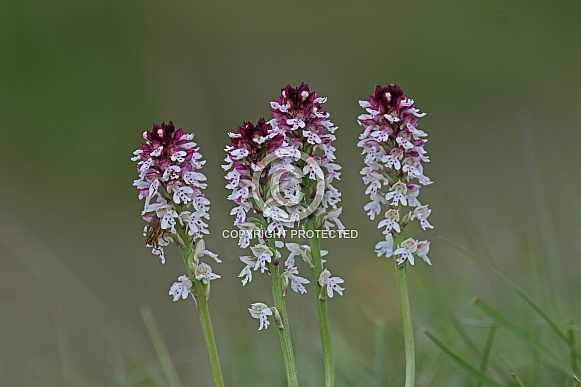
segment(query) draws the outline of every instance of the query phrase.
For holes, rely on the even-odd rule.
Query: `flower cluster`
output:
[[[307,156],[312,162],[303,166],[302,172],[305,176],[301,183],[307,188],[306,196],[307,200],[319,199],[321,204],[316,206],[315,215],[320,216],[325,227],[329,228],[334,221],[339,229],[345,229],[338,218],[341,212],[341,208],[337,206],[340,200],[341,193],[332,185],[334,179],[339,179],[341,166],[335,163],[335,147],[331,144],[336,138],[334,134],[337,128],[329,119],[330,114],[322,109],[322,104],[326,102],[326,98],[318,97],[316,92],[310,92],[307,84],[302,83],[296,88],[289,85],[282,90],[277,102],[271,102],[271,112],[274,118],[271,122],[276,124],[277,131],[284,133],[287,146]],[[324,180],[324,192],[315,192],[312,181],[317,181],[318,178]]]
[[[281,94],[276,102],[271,102],[271,111],[277,128],[285,134],[285,140],[287,144],[306,156],[313,162],[305,164],[302,170],[304,176],[300,186],[305,190],[305,196],[316,205],[311,216],[315,217],[315,224],[328,229],[335,227],[341,230],[345,228],[339,218],[343,208],[338,207],[341,194],[332,184],[335,179],[339,179],[341,166],[335,163],[335,148],[332,143],[336,138],[334,134],[337,128],[329,119],[330,114],[322,109],[322,104],[326,102],[326,98],[318,97],[316,92],[310,92],[308,84],[303,83],[295,88],[288,85],[281,90]],[[294,256],[299,255],[313,268],[310,247],[287,242],[286,246],[291,253],[285,263],[287,269],[286,274],[293,270],[294,262]],[[343,288],[334,285],[344,281],[339,277],[330,277],[329,269],[324,269],[317,280],[329,297],[333,297],[333,289],[342,295]],[[314,185],[315,180],[321,185],[322,191]],[[327,254],[323,249],[322,253]]]
[[[228,189],[233,190],[228,199],[236,204],[230,214],[235,216],[234,224],[242,231],[238,246],[245,248],[251,245],[251,239],[256,238],[258,243],[251,248],[253,255],[239,257],[245,266],[240,273],[243,285],[251,281],[253,271],[269,273],[269,265],[278,265],[280,258],[278,249],[284,245],[277,241],[276,245],[268,245],[263,234],[268,233],[283,237],[287,229],[306,226],[306,221],[313,219],[320,227],[345,229],[339,218],[342,210],[338,205],[341,194],[331,183],[340,176],[340,166],[334,162],[335,158],[333,144],[336,128],[329,118],[329,114],[321,109],[326,100],[309,91],[308,85],[303,83],[297,88],[289,86],[283,88],[277,102],[270,102],[272,117],[268,122],[262,117],[256,124],[246,122],[230,135],[230,145],[226,147],[227,156],[223,168],[227,171]],[[286,259],[283,275],[285,295],[289,287],[297,293],[305,293],[308,280],[299,276],[293,259]]]
[[[296,88],[289,86],[284,88],[277,102],[271,102],[271,112],[274,118],[267,122],[263,117],[255,125],[247,121],[234,132],[229,134],[231,144],[226,147],[227,156],[223,168],[227,171],[228,189],[233,190],[229,198],[238,205],[230,213],[236,216],[235,225],[242,228],[249,227],[247,223],[248,212],[252,209],[268,221],[268,231],[276,231],[282,234],[285,228],[291,228],[303,224],[302,220],[314,216],[320,217],[325,228],[336,226],[340,229],[344,228],[338,218],[342,211],[338,205],[341,194],[332,184],[334,180],[339,178],[341,167],[334,162],[335,158],[332,142],[335,138],[334,132],[337,129],[329,119],[329,113],[322,110],[321,105],[327,99],[318,97],[315,92],[309,92],[308,84],[303,84]]]
[[[253,207],[256,213],[265,215],[253,196],[254,187],[252,181],[255,172],[260,172],[259,162],[278,151],[283,145],[285,137],[274,130],[270,123],[266,123],[263,117],[255,125],[250,122],[244,122],[235,133],[229,133],[231,145],[226,147],[227,156],[225,160],[226,164],[222,166],[224,170],[229,171],[226,176],[228,183],[226,188],[233,190],[227,198],[238,205],[229,213],[236,216],[234,224],[242,229],[252,230],[253,226],[248,221],[247,214]],[[249,240],[239,242],[242,247],[248,247]],[[268,173],[259,185],[264,186],[268,177]]]
[[[293,179],[293,175],[286,172],[290,163],[284,152],[289,148],[283,134],[262,118],[255,124],[245,121],[234,133],[229,133],[231,145],[226,147],[227,156],[223,168],[228,172],[226,176],[228,183],[226,187],[233,192],[227,197],[237,205],[229,213],[235,216],[234,225],[240,229],[239,247],[248,248],[253,238],[257,239],[257,243],[250,248],[252,255],[241,256],[240,259],[245,265],[238,276],[242,278],[242,284],[245,285],[253,280],[253,271],[270,274],[270,265],[278,265],[282,256],[278,250],[283,245],[277,241],[274,246],[268,244],[266,236],[268,233],[280,236],[284,234],[284,226],[292,227],[293,221],[277,218],[276,207],[268,205],[275,199],[269,198],[263,206],[257,200],[254,190],[259,190],[258,195],[271,195],[268,189],[273,182],[273,176],[279,176],[278,184],[282,186],[282,191],[289,194],[292,189],[296,190],[301,188]],[[298,268],[290,267],[282,274],[285,281],[285,291],[289,285],[296,292],[305,293],[304,284],[309,283],[307,279],[298,276]],[[250,310],[252,316],[260,320],[260,330],[269,326],[267,316],[272,314],[271,308],[261,303],[255,303]],[[274,162],[266,165],[260,162],[272,156]],[[259,184],[252,183],[256,173],[260,177]],[[290,187],[294,183],[294,188]]]
[[[423,172],[422,162],[430,162],[424,148],[427,134],[418,128],[418,119],[426,115],[415,108],[414,100],[407,98],[399,86],[392,84],[385,87],[378,85],[374,94],[366,101],[360,101],[360,106],[366,109],[367,113],[359,116],[358,121],[364,130],[357,145],[363,149],[366,166],[360,171],[367,186],[366,193],[370,195],[371,201],[364,207],[368,215],[372,220],[382,212],[382,205],[387,209],[377,228],[384,228],[385,239],[377,244],[375,248],[378,256],[384,255],[388,257],[395,256],[399,265],[407,261],[414,265],[414,253],[430,265],[431,263],[427,256],[429,249],[429,241],[416,241],[410,237],[394,248],[394,236],[398,235],[411,220],[418,219],[423,230],[434,227],[427,220],[431,212],[427,205],[422,205],[418,200],[420,187],[433,183]],[[409,207],[409,211],[404,214],[404,206]]]
[[[132,160],[138,162],[137,167],[139,177],[133,184],[139,191],[139,199],[145,199],[144,208],[141,215],[148,224],[144,230],[147,246],[152,248],[152,252],[160,257],[162,263],[165,263],[164,247],[175,241],[179,246],[189,246],[197,242],[195,252],[188,263],[191,276],[181,276],[171,288],[170,295],[174,295],[174,300],[186,297],[191,292],[192,278],[209,285],[209,281],[220,277],[213,273],[209,265],[200,261],[199,257],[207,255],[219,262],[217,255],[205,250],[203,236],[208,233],[206,220],[209,219],[209,201],[201,189],[206,189],[205,176],[198,171],[205,163],[193,140],[194,134],[185,134],[181,128],[176,130],[172,121],[160,125],[155,124],[152,130],[142,133],[146,143],[141,143],[141,148],[135,151]]]

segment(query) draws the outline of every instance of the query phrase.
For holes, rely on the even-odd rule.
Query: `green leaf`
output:
[[[483,266],[506,283],[550,326],[550,327],[561,340],[561,341],[569,346],[571,352],[574,357],[581,360],[581,356],[574,347],[571,347],[568,339],[553,320],[549,316],[531,297],[526,294],[524,290],[487,262],[459,245],[443,237],[439,237],[444,241],[454,248]]]
[[[502,387],[502,385],[490,377],[485,373],[479,370],[468,363],[461,357],[452,351],[449,347],[445,345],[443,341],[425,329],[424,328],[424,333],[445,353],[453,360],[462,368],[469,373],[476,379],[486,385],[498,387]]]
[[[475,305],[479,307],[483,312],[493,319],[500,325],[506,328],[518,337],[525,341],[537,350],[548,360],[554,365],[569,375],[575,375],[574,370],[569,367],[562,359],[560,359],[548,349],[545,345],[534,339],[515,324],[507,319],[500,313],[478,298],[473,299]]]

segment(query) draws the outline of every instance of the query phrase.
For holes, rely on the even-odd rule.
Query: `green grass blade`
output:
[[[556,324],[531,297],[526,294],[524,290],[494,267],[484,260],[455,243],[445,238],[439,237],[451,246],[473,260],[479,263],[506,283],[542,318],[551,328],[555,333],[565,344],[569,345],[569,340]],[[571,348],[574,357],[581,359],[580,354],[573,348]]]
[[[522,381],[514,371],[512,372],[511,373],[511,377],[515,384],[515,386],[520,387],[525,387],[524,383]]]
[[[69,345],[65,331],[65,325],[63,321],[61,308],[58,304],[54,303],[51,308],[51,309],[55,323],[56,332],[57,346],[63,382],[64,386],[74,386],[75,382],[72,370],[74,369],[72,357]]]
[[[487,368],[489,356],[492,348],[492,345],[494,340],[496,329],[496,325],[493,325],[490,329],[482,356],[481,364],[480,367],[481,371],[485,372]]]
[[[571,376],[575,374],[573,370],[554,354],[544,345],[538,341],[533,339],[516,325],[504,317],[497,311],[481,300],[476,297],[472,302],[486,314],[500,325],[506,328],[518,337],[525,341],[533,347],[549,361],[558,368]]]
[[[434,335],[430,332],[424,329],[424,332],[436,345],[462,368],[470,374],[476,379],[486,385],[497,387],[502,387],[502,384],[497,382],[486,374],[482,372],[468,363],[461,357],[455,353],[441,340]]]
[[[461,323],[457,317],[451,316],[451,320],[459,335],[462,339],[470,351],[474,354],[476,358],[480,358],[482,355],[482,351],[478,347],[472,340],[466,332]]]
[[[126,382],[120,385],[125,386],[129,386],[146,385],[151,386],[164,387],[168,386],[167,382],[159,374],[157,367],[156,369],[157,364],[151,364],[142,364],[128,371],[125,377],[126,378]]]
[[[142,317],[159,360],[170,387],[182,387],[181,381],[171,361],[171,358],[162,336],[157,325],[156,321],[151,309],[148,305],[143,305],[140,310]]]
[[[484,373],[486,373],[490,354],[492,347],[495,335],[496,329],[496,325],[494,325],[490,328],[489,332],[485,346],[482,356],[480,366],[480,371]]]
[[[575,354],[576,339],[575,330],[573,329],[574,321],[571,320],[568,325],[567,334],[568,341],[570,352],[570,361],[572,369],[575,370],[575,374],[579,374],[579,370],[577,366],[578,363]]]
[[[381,321],[377,321],[375,324],[375,341],[376,355],[375,370],[376,372],[375,377],[377,386],[384,386],[386,383],[386,364],[388,364],[387,359],[387,351],[385,343],[385,335],[386,329],[385,322]]]
[[[491,330],[496,328],[496,324],[492,321],[488,322],[474,320],[463,317],[453,317],[452,320],[454,325],[460,336],[465,342],[468,347],[474,354],[477,358],[481,359],[481,367],[482,365],[483,351],[478,348],[476,344],[472,341],[461,324],[465,323],[469,323],[469,325],[473,325],[477,326],[481,328],[488,328]],[[498,375],[506,375],[507,373],[506,369],[503,369],[497,364],[493,361],[488,362],[487,360],[487,364],[490,364],[495,370]],[[489,354],[487,354],[487,359],[489,358]],[[472,323],[476,322],[476,324]]]
[[[434,374],[431,381],[428,385],[430,387],[436,387],[437,385],[438,378],[442,369],[442,366],[446,358],[444,354],[441,354],[438,360],[435,373]]]

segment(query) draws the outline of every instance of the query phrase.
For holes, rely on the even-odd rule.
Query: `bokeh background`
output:
[[[398,386],[403,380],[403,343],[392,261],[374,257],[373,247],[382,234],[361,210],[366,201],[359,171],[364,164],[357,148],[359,100],[366,98],[377,84],[398,83],[427,116],[420,121],[430,140],[427,147],[432,160],[425,171],[435,183],[422,191],[421,200],[431,205],[434,231],[413,234],[431,239],[432,268],[420,261],[410,272],[410,288],[416,336],[419,386],[463,386],[475,383],[421,332],[424,326],[477,366],[452,322],[456,319],[479,347],[488,332],[478,325],[488,319],[469,302],[476,294],[514,321],[530,324],[529,330],[566,359],[566,355],[540,321],[505,284],[438,238],[451,239],[484,258],[521,286],[560,323],[580,320],[581,184],[579,171],[581,58],[581,4],[577,1],[303,1],[157,1],[1,0],[0,5],[0,359],[0,386],[85,386],[162,385],[166,382],[140,313],[141,306],[150,305],[179,376],[186,386],[211,386],[211,377],[198,318],[191,301],[173,303],[166,292],[183,269],[177,249],[168,249],[168,261],[163,267],[143,244],[141,206],[132,183],[137,174],[130,157],[154,122],[170,121],[194,134],[207,161],[208,195],[212,202],[208,248],[218,253],[225,262],[214,269],[223,277],[213,285],[210,307],[227,384],[233,386],[282,386],[285,382],[276,330],[260,332],[246,310],[252,301],[270,301],[268,282],[261,275],[243,289],[236,276],[242,266],[235,240],[221,238],[221,231],[233,227],[221,165],[228,134],[244,121],[264,117],[283,86],[305,81],[320,95],[329,97],[326,107],[337,126],[337,160],[342,165],[343,223],[359,232],[357,240],[324,240],[333,273],[346,279],[345,295],[329,303],[339,386]],[[288,296],[290,320],[301,382],[308,386],[321,386],[322,368],[314,294]],[[514,371],[529,386],[565,385],[566,377],[501,328],[492,352],[507,373],[492,374],[504,383]]]

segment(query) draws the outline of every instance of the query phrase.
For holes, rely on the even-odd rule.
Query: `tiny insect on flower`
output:
[[[145,241],[146,245],[151,246],[156,249],[160,248],[159,247],[159,239],[164,237],[165,230],[161,228],[161,219],[154,215],[151,219],[148,224],[145,232],[146,236]]]

